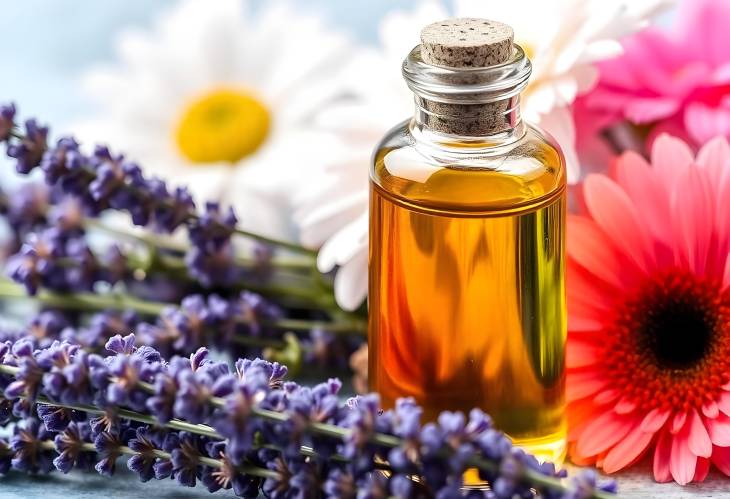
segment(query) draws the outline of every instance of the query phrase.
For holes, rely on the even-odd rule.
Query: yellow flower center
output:
[[[264,142],[269,132],[271,119],[268,109],[255,97],[245,91],[226,88],[214,89],[191,103],[181,116],[175,131],[175,139],[180,152],[193,163],[206,163],[222,161],[233,163],[255,152]]]

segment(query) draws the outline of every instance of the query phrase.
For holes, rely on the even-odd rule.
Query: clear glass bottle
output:
[[[420,44],[408,55],[403,65],[404,78],[415,95],[416,115],[392,129],[376,148],[371,170],[369,282],[369,388],[380,393],[385,407],[392,407],[398,397],[413,396],[425,409],[425,419],[433,419],[443,410],[469,411],[473,407],[483,408],[515,442],[542,458],[560,462],[565,456],[564,381],[564,349],[566,333],[566,313],[564,283],[564,238],[566,199],[565,165],[561,150],[549,136],[520,118],[519,95],[526,85],[532,68],[523,50],[515,45],[508,62],[484,68],[455,69],[429,65],[422,60]],[[466,123],[476,115],[484,128]]]

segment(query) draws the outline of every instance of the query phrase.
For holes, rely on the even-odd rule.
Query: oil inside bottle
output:
[[[541,459],[561,462],[565,455],[564,384],[564,351],[566,314],[564,294],[564,235],[565,199],[564,184],[552,189],[531,177],[487,168],[467,169],[445,166],[430,173],[427,180],[383,179],[387,175],[383,159],[388,151],[376,153],[375,173],[381,180],[371,182],[369,372],[371,389],[380,393],[384,407],[392,407],[398,397],[411,396],[423,407],[425,420],[432,420],[443,410],[467,412],[477,406],[492,416],[495,426],[508,434],[514,442]],[[440,193],[448,193],[448,205],[437,203]]]

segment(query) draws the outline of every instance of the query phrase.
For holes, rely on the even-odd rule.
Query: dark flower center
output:
[[[694,366],[705,357],[709,350],[714,337],[716,318],[709,312],[703,296],[691,292],[672,296],[664,296],[664,299],[650,307],[641,323],[639,334],[644,345],[653,354],[655,362],[662,368],[684,370]]]
[[[685,410],[689,407],[700,409],[707,400],[715,400],[723,390],[723,386],[730,381],[730,290],[723,290],[720,282],[677,269],[671,269],[648,278],[622,305],[617,307],[614,319],[602,339],[605,352],[602,364],[603,371],[613,386],[621,390],[625,398],[637,404],[644,410],[656,408]]]

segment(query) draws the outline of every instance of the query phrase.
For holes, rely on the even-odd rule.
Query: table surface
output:
[[[206,497],[217,499],[229,499],[235,497],[231,491],[220,491],[211,495],[203,487],[189,488],[182,487],[169,480],[140,483],[135,476],[125,469],[120,469],[117,475],[111,479],[92,473],[83,474],[76,472],[65,475],[54,473],[44,476],[31,477],[18,473],[12,473],[0,480],[0,499],[98,499],[105,496],[111,499],[149,499],[152,493],[155,499],[202,499]],[[682,487],[675,484],[655,484],[651,477],[651,466],[647,463],[643,463],[629,471],[616,475],[619,483],[620,498],[637,498],[648,499],[660,497],[664,499],[697,498],[730,498],[730,478],[713,471],[704,483]]]

